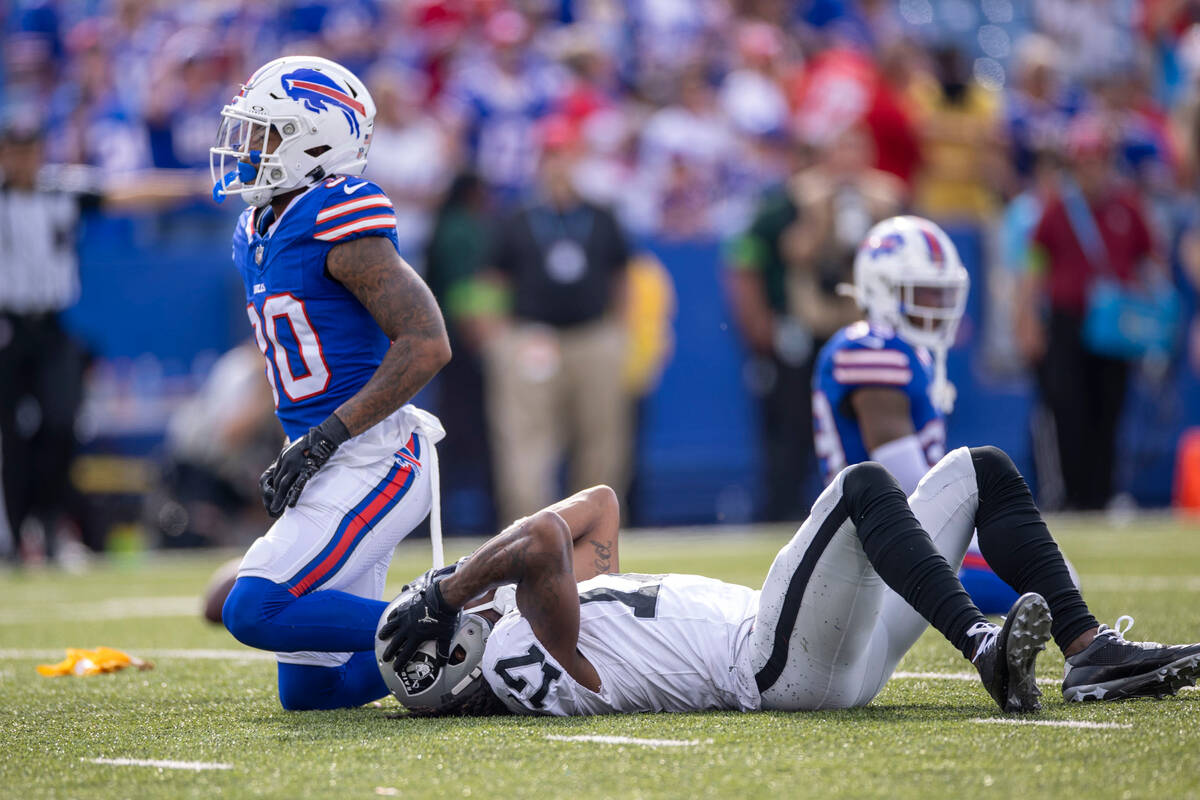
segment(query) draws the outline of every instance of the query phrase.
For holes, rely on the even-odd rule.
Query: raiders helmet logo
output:
[[[435,659],[430,654],[418,651],[398,675],[409,695],[416,695],[428,689],[435,681],[437,677],[437,667]]]

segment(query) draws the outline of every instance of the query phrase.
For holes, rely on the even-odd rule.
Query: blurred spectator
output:
[[[1038,155],[1061,147],[1066,127],[1079,108],[1082,98],[1063,80],[1060,51],[1056,43],[1042,34],[1032,33],[1021,40],[1016,49],[1013,66],[1014,80],[1006,96],[1007,134],[1012,150],[1012,165],[1023,189],[1034,179]]]
[[[626,267],[631,255],[624,236],[611,212],[582,200],[573,186],[572,173],[579,147],[578,132],[567,120],[553,116],[542,125],[538,193],[498,229],[490,262],[494,280],[511,292],[511,311],[485,331],[484,350],[488,411],[500,519],[513,519],[532,513],[559,493],[557,477],[560,458],[569,453],[568,489],[572,491],[602,482],[623,495],[629,475],[631,402],[622,380],[628,351],[624,320]]]
[[[983,322],[985,330],[981,338],[988,367],[995,375],[1013,375],[1023,372],[1026,365],[1018,345],[1014,327],[1019,287],[1031,263],[1032,238],[1048,201],[1053,198],[1059,185],[1060,149],[1034,149],[1025,154],[1030,175],[1023,185],[1023,190],[1009,201],[1000,218],[998,230],[998,261],[986,274],[986,285],[976,288],[983,291],[986,310]]]
[[[163,497],[153,500],[150,511],[165,545],[176,547],[205,545],[242,546],[257,536],[268,522],[257,485],[263,463],[269,463],[277,453],[281,435],[269,384],[263,380],[263,358],[253,340],[221,355],[198,391],[172,414],[166,432],[166,460],[162,480]]]
[[[483,344],[472,325],[473,319],[496,312],[495,295],[476,279],[486,263],[489,250],[490,220],[486,189],[476,174],[467,171],[454,178],[434,218],[425,256],[426,281],[441,307],[454,356],[438,375],[436,408],[447,434],[438,446],[444,496],[443,518],[447,532],[487,532],[493,529],[491,458],[485,414],[483,366],[480,353]]]
[[[130,106],[117,88],[110,53],[105,44],[106,26],[94,20],[76,25],[68,41],[73,57],[68,63],[71,79],[60,84],[50,99],[50,127],[58,134],[46,142],[50,149],[46,156],[53,163],[93,164],[107,173],[119,173],[146,166],[149,161],[148,140],[136,108]]]
[[[472,165],[486,184],[503,199],[514,200],[530,185],[538,160],[536,121],[548,113],[560,89],[560,77],[556,70],[542,61],[534,49],[528,46],[532,31],[530,23],[517,11],[507,10],[496,13],[486,23],[484,29],[489,48],[484,54],[462,53],[462,65],[447,91],[447,112],[466,142]]]
[[[795,131],[805,141],[819,147],[830,142],[848,128],[862,124],[869,132],[872,138],[874,166],[899,178],[910,188],[921,161],[920,144],[907,97],[918,57],[911,43],[900,41],[882,52],[880,67],[863,53],[846,49],[833,48],[816,55],[791,83],[791,93],[796,110]]]
[[[871,136],[864,126],[858,125],[844,130],[820,149],[815,164],[792,180],[789,188],[798,207],[798,219],[783,233],[782,250],[787,267],[786,288],[790,315],[803,323],[815,342],[814,354],[831,334],[858,318],[858,310],[853,300],[838,293],[837,284],[851,282],[854,256],[865,234],[874,223],[900,212],[904,187],[894,176],[873,168],[874,154]]]
[[[1055,41],[1062,55],[1067,73],[1076,81],[1085,82],[1096,75],[1111,74],[1114,70],[1131,63],[1135,52],[1137,30],[1136,19],[1142,4],[1123,0],[1038,0],[1032,5],[1033,17],[1040,30]]]
[[[575,187],[584,198],[600,205],[617,206],[628,192],[632,177],[629,153],[633,136],[633,117],[621,99],[615,63],[592,28],[576,25],[564,30],[559,43],[559,56],[570,73],[565,89],[557,105],[561,114],[580,128],[584,149],[574,169]]]
[[[642,129],[637,171],[638,191],[627,198],[633,209],[632,215],[641,228],[658,231],[672,238],[702,238],[715,236],[741,221],[729,216],[729,188],[742,161],[739,143],[726,117],[720,112],[715,93],[700,70],[692,67],[680,77],[677,102],[660,109],[650,116]]]
[[[725,76],[720,88],[719,99],[721,110],[736,128],[744,133],[757,136],[778,133],[787,127],[789,113],[788,102],[781,85],[781,70],[784,45],[781,33],[777,28],[762,22],[749,22],[742,25],[735,36],[739,65]]]
[[[736,324],[751,358],[750,389],[760,400],[761,447],[767,494],[764,516],[768,521],[802,518],[810,493],[805,487],[816,479],[816,462],[811,433],[811,391],[814,348],[811,333],[804,321],[789,315],[787,296],[787,268],[783,251],[783,236],[798,220],[798,206],[787,183],[764,193],[750,225],[732,241],[727,254],[725,286]],[[803,161],[802,148],[794,146],[793,157],[797,172]]]
[[[837,293],[837,284],[851,281],[854,252],[872,224],[899,211],[903,185],[893,176],[872,168],[873,152],[871,136],[864,126],[844,130],[819,151],[815,165],[799,171],[784,187],[765,196],[752,223],[732,247],[727,287],[740,332],[754,358],[751,388],[761,399],[762,450],[767,484],[766,518],[772,520],[801,518],[815,493],[816,459],[813,449],[811,418],[812,367],[815,354],[831,334],[859,317],[854,301]]]
[[[1099,278],[1109,276],[1129,285],[1143,276],[1144,269],[1163,271],[1139,195],[1121,187],[1115,167],[1111,133],[1096,118],[1078,119],[1069,130],[1066,150],[1068,169],[1054,195],[1047,202],[1032,237],[1031,264],[1023,280],[1016,304],[1018,345],[1027,362],[1036,368],[1041,396],[1053,419],[1065,502],[1070,509],[1102,509],[1113,494],[1116,431],[1126,393],[1129,362],[1090,351],[1082,332],[1089,292]],[[1043,484],[1055,478],[1052,464],[1039,463],[1039,479]]]
[[[385,190],[393,205],[397,220],[397,235],[401,255],[423,273],[424,249],[430,230],[433,211],[452,177],[455,156],[453,141],[436,119],[421,112],[421,102],[425,92],[424,80],[419,74],[380,67],[368,74],[368,87],[378,108],[371,144],[369,176]]]
[[[229,100],[230,90],[222,70],[218,69],[215,44],[204,30],[184,29],[174,34],[164,46],[161,62],[154,67],[156,79],[150,88],[149,101],[145,111],[152,165],[158,169],[207,168],[213,138],[212,129],[214,114]]]
[[[82,379],[87,357],[82,347],[63,329],[58,316],[78,300],[80,289],[75,238],[81,210],[101,206],[112,209],[154,205],[194,195],[199,181],[193,176],[134,175],[120,181],[103,181],[92,170],[43,167],[44,135],[34,115],[14,112],[0,130],[0,419],[4,492],[8,514],[18,553],[27,520],[45,532],[47,546],[53,547],[53,532],[61,520],[68,489],[68,470],[75,447],[74,421],[82,398]]]
[[[1166,236],[1172,206],[1175,201],[1175,180],[1180,157],[1170,129],[1169,118],[1150,93],[1148,67],[1141,59],[1095,81],[1096,111],[1112,129],[1118,162],[1123,172],[1135,181],[1143,197],[1144,211],[1155,233],[1161,237]]]
[[[943,46],[933,52],[934,72],[915,81],[910,93],[917,109],[923,165],[916,187],[914,204],[918,212],[938,221],[965,221],[981,223],[994,219],[1000,198],[1008,185],[1009,172],[1002,132],[1000,128],[1001,99],[997,93],[981,86],[972,76],[964,54],[955,46]]]

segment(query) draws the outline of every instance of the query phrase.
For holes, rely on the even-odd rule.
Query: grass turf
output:
[[[222,556],[207,554],[101,565],[78,577],[49,571],[0,574],[0,744],[0,795],[7,797],[286,797],[331,796],[623,798],[678,797],[1017,797],[1200,797],[1200,692],[1188,691],[1170,700],[1064,706],[1055,684],[1043,685],[1045,710],[1035,719],[1100,723],[1116,727],[1074,728],[979,722],[1002,718],[976,681],[914,676],[910,673],[967,674],[972,668],[935,633],[927,633],[900,666],[902,672],[869,707],[846,712],[654,715],[569,719],[424,720],[399,717],[395,701],[345,711],[284,713],[276,702],[273,661],[238,645],[224,630],[199,620],[199,594]],[[1110,625],[1121,612],[1139,617],[1132,638],[1195,641],[1200,632],[1200,528],[1157,517],[1115,530],[1098,521],[1059,521],[1052,526],[1081,574],[1094,613]],[[629,532],[622,542],[622,567],[628,570],[694,572],[757,586],[789,530],[672,535]],[[33,666],[60,658],[62,648],[102,644],[153,658],[157,668],[80,679],[39,677]],[[232,768],[201,771],[93,763],[96,758],[152,759],[227,764]],[[427,543],[403,544],[392,567],[393,586],[425,567]],[[547,740],[547,736],[606,735],[689,742],[680,747]],[[1039,662],[1040,677],[1060,678],[1062,659],[1052,646]],[[451,542],[454,557],[470,543]]]

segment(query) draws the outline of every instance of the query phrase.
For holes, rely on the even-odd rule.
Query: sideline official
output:
[[[482,335],[488,411],[499,515],[503,519],[515,519],[542,508],[559,495],[557,480],[560,459],[568,455],[568,492],[603,483],[622,493],[628,484],[632,409],[622,376],[628,351],[625,319],[626,265],[631,255],[625,236],[611,212],[581,199],[571,178],[580,145],[578,131],[565,119],[551,118],[543,124],[537,194],[496,232],[488,277],[505,296],[502,315]]]
[[[159,205],[196,194],[202,187],[191,172],[142,172],[117,181],[101,181],[96,170],[86,167],[43,164],[44,133],[34,120],[5,121],[0,128],[0,454],[6,515],[0,508],[0,554],[21,558],[21,531],[30,520],[41,524],[48,550],[53,547],[53,531],[63,516],[69,468],[76,444],[73,424],[83,396],[84,349],[64,328],[59,316],[80,298],[80,284],[76,240],[81,212],[89,208],[126,209]]]

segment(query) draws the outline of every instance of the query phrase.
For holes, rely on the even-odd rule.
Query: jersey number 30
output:
[[[278,384],[291,402],[297,402],[320,394],[329,386],[330,372],[323,355],[320,341],[309,320],[302,301],[289,293],[268,296],[264,301],[261,316],[253,304],[247,305],[247,311],[257,344],[267,361],[266,371],[277,408],[279,404]],[[280,342],[281,325],[290,329],[290,341]],[[299,371],[293,368],[293,364],[303,368]]]

